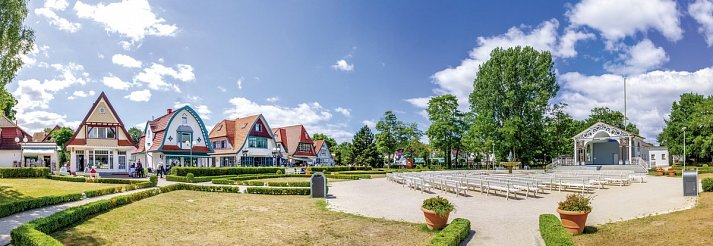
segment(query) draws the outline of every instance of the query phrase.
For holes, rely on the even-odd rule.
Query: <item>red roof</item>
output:
[[[151,141],[151,144],[148,150],[144,150],[143,144],[139,148],[145,151],[158,151],[161,146],[163,151],[174,151],[178,150],[185,151],[190,151],[181,148],[175,145],[168,145],[164,144],[162,148],[162,142],[163,142],[166,129],[171,120],[178,110],[169,109],[166,114],[148,122],[149,129],[153,134],[153,139],[149,140],[145,140],[142,135],[142,141]],[[209,148],[205,146],[193,146],[193,152],[210,152]],[[202,130],[199,129],[201,136],[202,138]]]
[[[99,96],[93,104],[89,111],[87,113],[79,126],[72,137],[66,145],[86,145],[86,139],[78,139],[77,136],[78,134],[87,123],[88,118],[103,98],[105,102],[113,115],[117,119],[118,123],[118,127],[122,132],[123,130],[124,136],[128,139],[124,140],[119,140],[118,143],[119,146],[134,146],[130,136],[124,126],[122,121],[104,92],[101,92]]]
[[[314,149],[314,141],[310,137],[303,125],[295,125],[286,127],[276,128],[273,130],[276,141],[284,146],[287,151],[288,155],[312,156],[316,156]],[[297,151],[299,143],[309,144],[310,147],[312,147],[311,152],[299,152]]]
[[[319,152],[320,151],[323,144],[325,143],[324,140],[314,140],[315,150],[315,152]]]

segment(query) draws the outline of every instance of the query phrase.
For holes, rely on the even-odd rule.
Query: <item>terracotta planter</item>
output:
[[[576,235],[582,233],[585,227],[587,218],[588,217],[588,213],[576,211],[568,211],[557,209],[557,211],[560,215],[561,221],[564,228],[572,235]]]
[[[676,176],[676,170],[672,168],[668,170],[668,172],[669,176],[674,177],[672,176]]]
[[[450,211],[443,216],[438,215],[438,214],[433,211],[422,208],[421,209],[424,214],[428,228],[432,230],[435,229],[442,229],[447,224]]]
[[[663,176],[664,174],[664,170],[661,168],[659,168],[655,171],[657,171],[657,176]]]

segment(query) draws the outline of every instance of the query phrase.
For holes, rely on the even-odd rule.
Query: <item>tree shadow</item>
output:
[[[475,236],[477,232],[475,230],[471,230],[468,236],[458,245],[463,246],[469,245],[468,244]]]
[[[7,202],[17,200],[26,199],[27,197],[21,193],[13,189],[12,187],[8,186],[0,186],[0,201],[5,201]]]
[[[598,232],[598,228],[593,226],[585,226],[584,231],[583,229],[583,234],[593,234]]]

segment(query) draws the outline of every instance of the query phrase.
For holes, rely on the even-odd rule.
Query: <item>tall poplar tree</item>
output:
[[[352,142],[352,152],[353,162],[358,165],[375,167],[379,167],[383,163],[381,160],[374,141],[374,136],[369,127],[365,125],[354,135]]]
[[[443,152],[445,157],[446,163],[449,168],[451,167],[451,150],[458,152],[461,148],[461,140],[465,131],[464,122],[464,114],[458,110],[458,102],[455,96],[448,94],[431,98],[428,103],[427,112],[429,116],[429,120],[431,124],[426,132],[430,142],[431,146]]]
[[[4,87],[14,79],[18,70],[22,67],[23,63],[20,56],[28,53],[32,50],[34,42],[34,32],[29,28],[22,24],[28,13],[27,4],[28,0],[0,0],[0,108],[5,116],[14,120],[16,111],[12,108],[18,103],[15,99]]]

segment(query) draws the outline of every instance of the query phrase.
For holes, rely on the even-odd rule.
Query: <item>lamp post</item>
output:
[[[684,127],[682,128],[684,140],[683,157],[683,170],[685,170],[686,164],[686,127]]]
[[[190,166],[193,166],[194,165],[193,161],[193,157],[192,152],[193,146],[195,143],[195,141],[191,141],[187,140],[184,142],[187,146],[188,144],[190,148]]]
[[[23,151],[22,146],[19,147],[21,147],[20,151],[21,149],[20,161],[20,165],[25,166],[24,163],[23,159],[24,149]],[[20,143],[21,139],[19,137],[15,137],[14,141],[15,139],[16,144],[20,145]],[[25,136],[23,136],[22,141],[23,143],[27,143],[28,142],[28,138]]]
[[[274,161],[273,165],[275,166],[279,166],[278,160],[278,156],[279,148],[275,147],[275,149],[274,147],[272,153],[274,160]]]
[[[241,165],[244,166],[245,166],[245,163],[242,163],[247,160],[247,158],[248,150],[242,150],[242,153],[243,155],[241,159]]]

